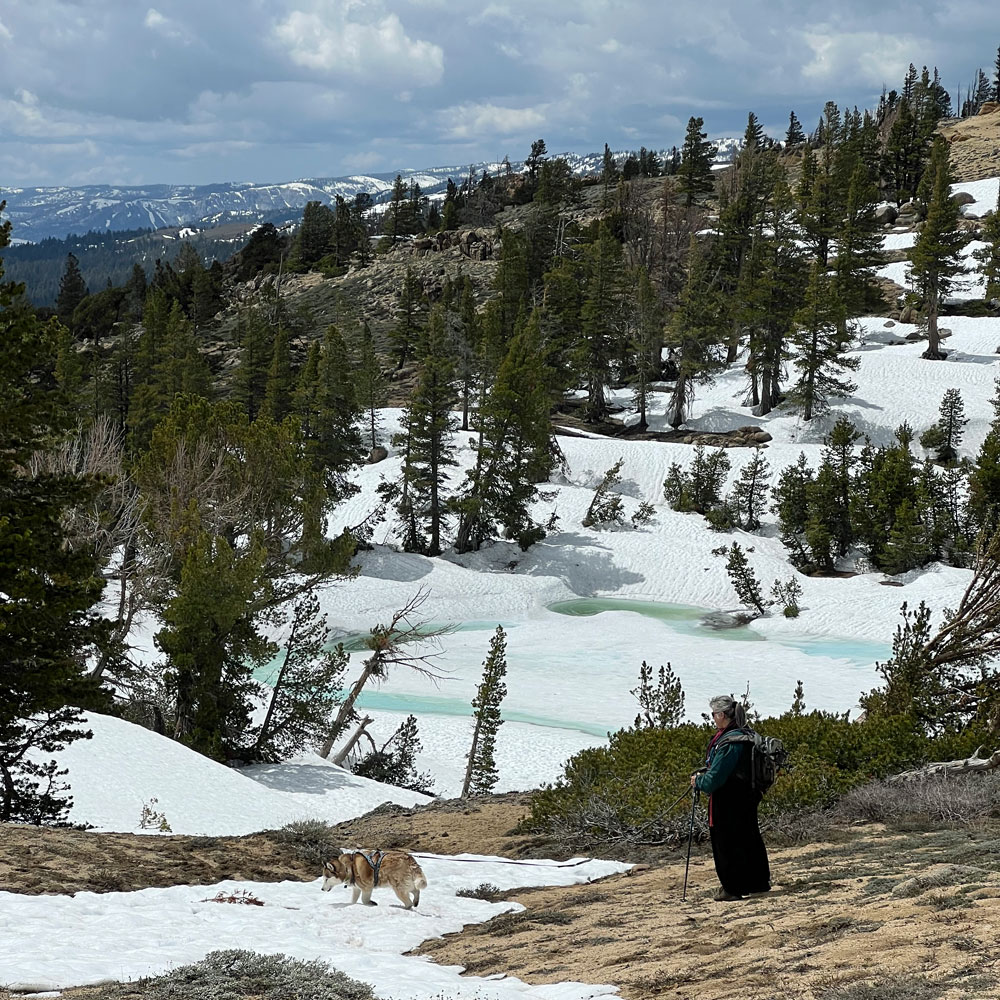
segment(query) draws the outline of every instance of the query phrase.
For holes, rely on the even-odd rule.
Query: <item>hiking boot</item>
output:
[[[740,895],[732,894],[728,892],[723,888],[720,887],[715,893],[713,897],[714,901],[737,901],[744,898]]]

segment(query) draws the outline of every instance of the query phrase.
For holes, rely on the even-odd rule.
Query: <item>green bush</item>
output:
[[[568,761],[562,779],[536,793],[521,829],[603,840],[667,840],[686,836],[691,799],[676,800],[685,791],[691,772],[702,765],[711,728],[688,723],[672,728],[626,729],[611,735],[607,746],[583,750]],[[765,797],[761,812],[768,823],[805,811],[829,807],[852,788],[934,759],[952,759],[972,753],[981,734],[965,733],[930,740],[911,716],[877,717],[854,723],[845,716],[815,711],[759,720],[754,726],[760,733],[781,739],[790,754],[789,765]]]

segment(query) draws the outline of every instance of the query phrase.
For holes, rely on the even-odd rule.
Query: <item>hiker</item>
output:
[[[717,730],[709,744],[706,757],[707,768],[691,776],[691,788],[708,793],[709,826],[715,867],[721,886],[713,898],[718,901],[738,900],[749,894],[768,891],[771,887],[768,857],[759,828],[757,811],[762,794],[751,786],[749,768],[750,748],[747,743],[729,742],[723,739],[725,734],[744,731],[746,717],[744,709],[731,695],[720,695],[709,702],[713,720]]]

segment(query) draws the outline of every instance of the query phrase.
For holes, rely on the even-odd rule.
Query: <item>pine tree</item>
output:
[[[747,531],[757,531],[761,525],[761,519],[766,509],[770,468],[761,448],[757,447],[753,451],[750,461],[745,464],[733,489],[733,505],[735,509],[739,526]]]
[[[35,474],[30,471],[31,455],[46,448],[73,424],[74,416],[54,380],[58,323],[42,323],[33,313],[15,305],[25,288],[5,281],[0,260],[0,397],[3,401],[3,418],[0,422],[0,622],[0,822],[48,823],[62,821],[71,802],[55,761],[43,758],[86,736],[80,707],[105,707],[95,683],[84,678],[83,665],[103,635],[96,608],[104,581],[95,555],[67,538],[67,512],[92,500],[97,492],[97,483],[68,474]],[[9,244],[10,223],[0,224],[0,251]]]
[[[329,629],[315,593],[308,592],[296,601],[288,619],[288,635],[281,652],[281,662],[269,683],[264,719],[246,742],[252,746],[247,756],[253,760],[278,761],[307,749],[315,749],[330,730],[337,707],[342,700],[342,680],[349,658],[342,644],[332,645]]]
[[[642,433],[648,428],[647,405],[651,382],[658,377],[660,371],[663,336],[663,319],[656,292],[646,270],[641,268],[638,278],[636,300],[636,320],[633,327],[631,342],[632,358],[635,375],[633,390],[633,404],[638,413],[639,418],[636,426]]]
[[[331,324],[324,335],[318,358],[315,387],[305,449],[315,470],[322,477],[330,502],[335,503],[358,492],[359,487],[348,478],[348,474],[361,463],[365,451],[358,425],[359,409],[353,360],[345,342],[336,327]]]
[[[369,448],[374,450],[379,443],[380,411],[386,400],[386,385],[380,358],[375,349],[373,335],[366,320],[362,327],[361,341],[358,354],[357,383],[359,402],[366,414],[365,421],[367,427]]]
[[[880,295],[873,281],[874,270],[883,263],[882,245],[883,237],[875,213],[878,197],[876,187],[870,182],[865,166],[859,162],[850,178],[844,217],[836,235],[836,257],[834,266],[837,292],[845,307],[845,320],[865,313],[878,303]]]
[[[453,384],[454,368],[445,337],[443,309],[436,307],[431,311],[426,338],[418,365],[417,381],[406,412],[406,420],[408,453],[404,468],[408,512],[417,531],[416,537],[409,537],[409,545],[432,556],[440,555],[442,533],[447,521],[447,469],[455,465],[451,434],[457,425],[452,410],[457,400]]]
[[[59,291],[56,303],[56,311],[61,323],[71,327],[73,314],[76,308],[89,293],[86,283],[80,270],[78,258],[72,253],[68,253],[64,271],[59,284]]]
[[[792,715],[798,717],[803,715],[806,707],[804,699],[804,690],[802,680],[797,680],[791,710]]]
[[[233,375],[232,397],[242,405],[250,422],[255,420],[262,407],[267,388],[269,371],[274,355],[274,340],[275,332],[263,308],[258,304],[241,309],[237,317],[237,339],[239,346],[238,364]]]
[[[262,407],[262,412],[279,424],[294,408],[293,394],[294,386],[288,332],[283,326],[279,326],[275,334],[272,359],[268,373]]]
[[[957,459],[959,446],[964,435],[964,428],[969,420],[965,417],[964,404],[959,390],[954,388],[945,391],[939,409],[939,418],[935,425],[921,437],[920,442],[923,447],[936,450],[936,460],[943,464],[953,464]]]
[[[729,550],[727,562],[727,573],[740,601],[749,609],[754,611],[761,616],[766,614],[767,602],[762,593],[760,584],[755,575],[743,549],[735,540]]]
[[[893,524],[879,560],[880,568],[886,573],[892,575],[903,573],[923,565],[930,559],[931,549],[925,527],[916,510],[909,500],[904,500],[894,513]]]
[[[429,773],[418,773],[416,769],[416,756],[423,748],[419,736],[416,716],[410,714],[383,745],[360,758],[351,768],[352,772],[375,781],[379,781],[424,794],[432,794],[433,780]]]
[[[844,352],[850,344],[850,335],[844,332],[844,307],[830,278],[814,262],[811,272],[804,306],[796,316],[796,331],[791,338],[797,350],[792,363],[799,373],[798,379],[789,393],[789,397],[802,407],[803,420],[808,420],[827,404],[828,397],[850,395],[856,388],[855,384],[840,375],[841,371],[855,371],[859,365],[858,359],[845,356]]]
[[[407,186],[402,179],[401,175],[397,174],[393,186],[389,206],[384,216],[383,229],[393,245],[408,231],[407,220],[409,194]]]
[[[992,96],[992,100],[995,102],[1000,103],[1000,46],[998,49],[995,63]]]
[[[750,111],[744,135],[743,144],[743,149],[759,149],[763,147],[765,143],[765,137],[763,129],[756,115]]]
[[[460,516],[455,546],[458,552],[477,550],[487,541],[501,532],[526,549],[545,534],[531,518],[530,509],[538,494],[538,483],[547,480],[552,463],[550,409],[550,372],[545,365],[537,310],[517,331],[498,369],[494,383],[484,396],[472,423],[478,434],[474,442],[476,462],[466,475],[465,485],[455,504]]]
[[[979,264],[979,269],[985,281],[985,292],[984,297],[987,302],[994,302],[1000,299],[1000,192],[998,192],[998,200],[996,208],[983,220],[980,238],[986,245],[974,251],[972,255]]]
[[[789,124],[786,132],[785,143],[786,148],[798,146],[806,142],[806,137],[802,129],[801,124],[794,111],[790,111]]]
[[[495,757],[495,748],[497,732],[502,722],[500,707],[507,692],[503,679],[506,674],[506,635],[502,627],[498,625],[490,644],[487,657],[483,664],[482,678],[472,703],[475,722],[466,772],[460,797],[488,794],[493,790],[498,778]]]
[[[669,662],[659,667],[657,682],[654,687],[652,667],[644,660],[640,666],[638,687],[629,692],[639,701],[640,713],[636,716],[633,726],[636,730],[653,728],[670,729],[680,725],[683,719],[685,698],[680,679],[676,677]]]
[[[688,123],[684,142],[681,151],[681,162],[677,169],[678,189],[685,197],[685,205],[690,208],[698,198],[712,192],[714,188],[711,166],[715,150],[713,144],[707,140],[707,133],[703,132],[704,120],[700,117],[691,117]]]
[[[941,360],[947,355],[939,348],[938,317],[940,305],[950,288],[954,277],[965,270],[960,252],[967,242],[967,235],[958,228],[959,206],[950,197],[950,177],[947,142],[940,137],[935,141],[928,170],[933,171],[933,188],[924,225],[911,252],[911,276],[920,290],[926,310],[928,346],[922,357],[934,360]]]
[[[420,280],[414,276],[411,268],[407,266],[399,296],[396,312],[396,321],[388,334],[391,353],[395,359],[397,369],[402,368],[410,359],[423,329],[427,306],[427,300]]]
[[[696,384],[711,384],[715,372],[722,366],[721,346],[726,336],[726,306],[711,266],[710,251],[692,238],[689,254],[688,275],[666,337],[677,372],[674,389],[667,407],[667,421],[673,429],[680,427],[689,414]]]
[[[624,294],[624,276],[621,244],[615,239],[606,225],[602,223],[597,239],[586,252],[584,297],[581,312],[580,368],[585,378],[588,394],[586,418],[589,423],[600,423],[606,418],[608,406],[604,388],[609,382],[615,334]]]

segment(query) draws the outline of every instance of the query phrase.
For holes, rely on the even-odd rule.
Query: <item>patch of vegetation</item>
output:
[[[502,936],[526,929],[528,924],[549,924],[564,925],[572,923],[574,919],[572,915],[562,910],[544,909],[539,909],[504,913],[477,927],[474,933],[496,936]]]
[[[336,854],[338,850],[334,837],[334,826],[323,820],[303,820],[293,822],[275,830],[265,831],[261,834],[276,843],[290,847],[294,854],[310,864],[322,865],[332,854]]]
[[[491,883],[484,882],[473,888],[463,888],[456,891],[455,895],[459,897],[468,898],[473,898],[490,902],[495,901],[501,892],[499,887]]]
[[[179,968],[163,976],[143,981],[140,994],[146,1000],[243,1000],[250,995],[259,1000],[376,1000],[371,987],[332,968],[324,962],[295,960],[282,955],[261,955],[245,950],[232,949],[210,953],[200,962]],[[124,1000],[136,997],[136,983],[106,986],[105,1000]]]
[[[818,1000],[935,1000],[944,992],[941,987],[930,982],[922,976],[908,975],[903,977],[885,978],[853,983],[849,985],[832,987],[817,994]]]
[[[128,888],[128,884],[119,872],[107,867],[99,867],[92,872],[91,882],[97,892],[112,892],[123,891]]]

